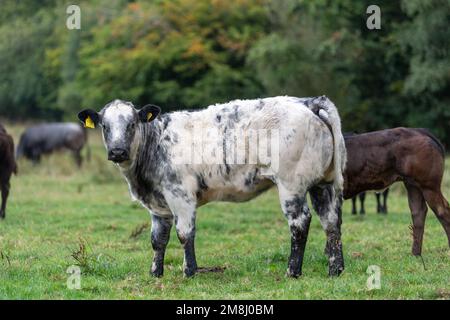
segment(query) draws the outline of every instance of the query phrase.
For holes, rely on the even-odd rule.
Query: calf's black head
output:
[[[88,128],[95,128],[98,126],[102,127],[103,138],[108,154],[108,160],[118,163],[123,163],[134,159],[136,155],[139,142],[139,136],[137,133],[140,129],[141,123],[145,123],[153,121],[161,111],[159,107],[154,105],[148,105],[139,110],[135,109],[132,103],[119,100],[116,100],[106,105],[99,113],[90,109],[83,110],[78,115],[81,122]]]

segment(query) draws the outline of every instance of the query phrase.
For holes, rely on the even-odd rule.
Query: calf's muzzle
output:
[[[125,161],[130,160],[129,152],[125,149],[121,148],[115,148],[108,151],[108,160],[112,161],[116,163],[120,163]]]

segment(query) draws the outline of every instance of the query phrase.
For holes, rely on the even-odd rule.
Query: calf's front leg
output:
[[[164,258],[166,249],[170,236],[170,232],[172,225],[172,217],[168,218],[159,216],[152,214],[152,220],[151,241],[154,252],[153,262],[151,268],[151,274],[156,277],[162,277],[164,270]]]
[[[183,266],[185,277],[193,277],[197,271],[197,265],[195,253],[195,248],[194,244],[195,240],[195,231],[196,205],[195,201],[188,197],[186,193],[179,191],[177,197],[172,197],[173,193],[167,197],[169,206],[170,207],[174,217],[176,230],[178,238],[184,249],[184,262]]]
[[[183,267],[185,276],[190,277],[194,276],[197,271],[197,265],[195,253],[195,248],[194,244],[195,240],[195,212],[186,215],[176,216],[175,221],[176,225],[177,235],[184,249],[184,262]]]

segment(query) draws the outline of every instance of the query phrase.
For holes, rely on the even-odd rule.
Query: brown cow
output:
[[[413,226],[413,238],[412,255],[421,255],[424,226],[427,210],[427,204],[434,212],[445,231],[450,245],[450,208],[449,204],[442,194],[441,187],[444,171],[445,151],[443,146],[438,139],[425,129],[397,128],[361,134],[350,135],[345,137],[348,156],[348,160],[345,173],[344,198],[349,199],[364,191],[385,189],[397,181],[403,181],[408,193],[408,198],[412,216]]]
[[[13,138],[9,135],[4,127],[0,123],[0,185],[1,189],[2,201],[0,212],[0,219],[4,219],[6,215],[6,206],[10,188],[10,178],[13,173],[17,174],[17,167],[14,154],[14,145]]]

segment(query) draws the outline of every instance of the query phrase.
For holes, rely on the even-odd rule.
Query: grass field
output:
[[[224,272],[202,273],[191,279],[184,279],[182,272],[182,249],[173,230],[166,257],[165,277],[158,279],[150,277],[148,272],[153,252],[149,240],[149,214],[136,203],[131,202],[126,184],[112,164],[108,163],[98,134],[90,136],[94,159],[81,170],[77,170],[71,157],[65,154],[49,156],[36,168],[26,162],[20,162],[20,174],[12,179],[12,188],[6,220],[0,222],[0,298],[7,299],[281,299],[450,299],[450,252],[444,232],[433,214],[429,213],[425,232],[423,256],[426,270],[420,259],[411,256],[410,214],[402,185],[394,187],[389,200],[390,213],[386,216],[375,214],[375,196],[367,195],[367,216],[351,216],[349,202],[345,203],[342,229],[346,269],[340,278],[327,278],[327,260],[323,253],[325,238],[317,217],[313,215],[305,257],[302,277],[298,279],[285,278],[285,274],[290,247],[290,238],[287,223],[282,215],[275,189],[252,201],[243,204],[213,203],[198,209],[196,249],[199,266],[225,268]],[[381,290],[366,290],[367,269],[371,264],[381,267]],[[80,291],[67,289],[67,267],[80,264],[82,270]],[[450,198],[450,166],[447,166],[444,193]],[[7,126],[17,142],[22,126]]]

